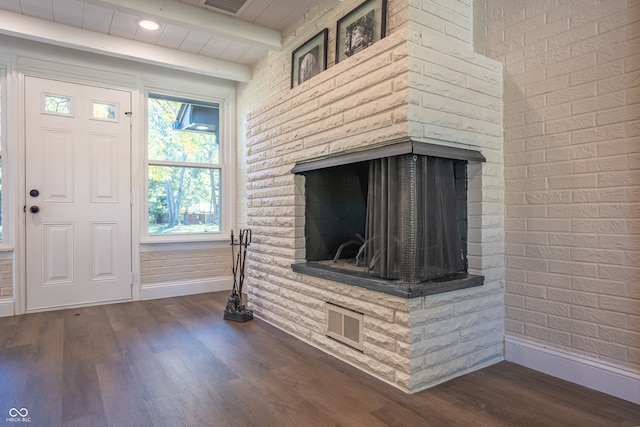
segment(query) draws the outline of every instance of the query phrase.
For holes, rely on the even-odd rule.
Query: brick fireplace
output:
[[[245,130],[247,137],[247,224],[254,232],[247,273],[248,302],[255,315],[309,343],[407,392],[415,392],[503,359],[503,289],[504,285],[502,205],[502,135],[501,65],[473,52],[470,42],[436,30],[408,17],[426,17],[425,12],[411,2],[390,1],[390,34],[367,49],[329,68],[296,88],[272,87],[260,104],[247,107]],[[431,292],[396,294],[349,282],[338,276],[319,276],[291,267],[307,262],[307,245],[305,237],[305,175],[291,172],[301,162],[366,150],[375,147],[389,147],[397,141],[413,141],[436,149],[479,153],[483,159],[466,159],[466,254],[469,274],[483,278],[483,284],[439,293]],[[359,320],[361,343],[354,347],[328,336],[334,306]],[[326,24],[334,32],[336,18],[357,3],[344,1],[337,9],[310,14],[304,24],[311,35]],[[302,27],[285,40],[285,46],[294,47],[307,36]],[[288,59],[285,54],[270,58],[262,69],[276,69]],[[462,6],[470,24],[471,6]]]

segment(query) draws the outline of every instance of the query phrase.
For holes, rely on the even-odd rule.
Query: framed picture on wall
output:
[[[293,51],[292,56],[291,87],[292,88],[308,80],[327,68],[327,55],[328,29],[325,28],[320,32]]]
[[[367,0],[346,15],[337,22],[336,53],[335,63],[336,63],[361,51],[382,38],[386,37],[387,4],[387,0]]]

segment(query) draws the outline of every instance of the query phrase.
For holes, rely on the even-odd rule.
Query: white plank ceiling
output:
[[[222,64],[228,63],[249,66],[264,56],[269,49],[276,50],[280,48],[280,31],[294,23],[309,9],[317,4],[332,7],[342,0],[207,0],[225,4],[243,4],[236,13],[227,12],[204,4],[206,0],[0,0],[0,33],[43,41],[49,34],[35,35],[38,22],[47,21],[58,24],[52,28],[62,31],[68,27],[150,45],[217,60]],[[141,19],[153,19],[161,24],[160,30],[152,32],[140,28],[136,23]],[[12,18],[27,19],[28,25],[11,24]]]

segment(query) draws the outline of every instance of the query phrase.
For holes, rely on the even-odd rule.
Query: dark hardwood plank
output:
[[[270,425],[279,426],[316,426],[337,425],[333,419],[332,414],[321,411],[305,399],[301,399],[299,395],[278,380],[278,374],[266,372],[261,375],[249,375],[229,382],[219,387],[225,405],[234,409],[234,413],[238,414],[240,425],[266,425],[264,421],[269,420]]]
[[[356,383],[351,383],[348,377],[341,375],[335,376],[333,372],[326,370],[319,370],[320,364],[311,363],[307,366],[293,366],[281,368],[274,371],[277,381],[313,407],[315,412],[320,415],[321,425],[328,425],[333,424],[329,420],[333,421],[337,425],[354,426],[358,425],[377,427],[382,427],[386,425],[378,419],[371,412],[390,402],[384,396],[377,392],[372,392],[361,387]],[[360,408],[353,412],[352,408]]]
[[[132,377],[139,380],[141,384],[141,397],[146,400],[151,400],[160,398],[168,394],[175,394],[174,384],[164,370],[155,355],[150,349],[146,341],[137,329],[130,329],[125,331],[121,331],[116,334],[123,350],[123,363],[127,364],[131,372]]]
[[[588,413],[587,408],[574,396],[570,396],[554,393],[550,387],[543,387],[535,381],[528,381],[526,387],[506,380],[491,371],[477,373],[466,380],[464,390],[457,388],[449,393],[464,397],[466,402],[474,402],[476,408],[480,406],[498,418],[511,422],[520,421],[530,425],[563,426],[606,425],[614,421],[599,414]],[[487,396],[499,396],[499,404],[488,405]],[[568,404],[576,410],[569,412],[564,410]],[[514,413],[519,415],[516,420]]]
[[[163,352],[157,356],[161,366],[174,384],[174,387],[180,390],[186,389],[187,390],[197,385],[207,385],[212,386],[218,383],[223,383],[238,378],[234,371],[221,361],[214,355],[208,351],[181,349],[177,349]]]
[[[64,359],[62,377],[62,421],[67,422],[99,416],[104,414],[102,402],[102,397],[95,364],[96,354],[91,337],[86,335],[83,335],[64,340]]]
[[[38,339],[35,344],[31,346],[31,352],[29,362],[30,367],[20,401],[24,408],[28,408],[32,421],[38,425],[57,425],[50,420],[60,420],[62,416],[62,393],[58,393],[54,396],[49,395],[50,390],[63,390],[63,367],[64,359],[63,355],[64,343],[64,318],[52,315],[43,317],[38,333]]]
[[[81,418],[76,418],[68,421],[64,421],[61,425],[64,427],[108,427],[109,425],[107,420],[103,412],[98,414],[88,415]]]
[[[444,416],[437,412],[430,411],[426,418],[411,410],[400,405],[394,404],[383,407],[371,413],[378,418],[383,425],[393,427],[418,426],[430,427],[432,426],[436,427],[462,426],[462,424],[454,423],[451,419]],[[475,420],[464,425],[489,425],[479,423]]]
[[[5,347],[0,350],[0,415],[7,417],[8,411],[12,408],[21,408],[25,406],[22,404],[23,396],[22,392],[29,376],[32,365],[30,362],[31,346],[25,345],[14,347]]]
[[[3,343],[3,347],[8,347],[28,345],[34,344],[38,337],[38,329],[40,328],[40,324],[43,318],[47,314],[39,313],[34,313],[33,315],[25,316],[17,316],[14,327],[9,329],[10,332]]]
[[[48,374],[29,375],[19,401],[20,405],[18,408],[23,407],[28,409],[31,420],[31,425],[44,426],[56,426],[60,425],[63,418],[62,413],[63,404],[62,404],[64,385],[63,386],[62,376]],[[53,390],[58,390],[56,394],[51,394]]]
[[[509,363],[503,362],[412,395],[407,394],[320,351],[257,319],[246,323],[224,321],[222,317],[228,292],[39,313],[0,319],[0,414],[12,408],[28,408],[33,426],[213,426],[217,427],[272,426],[465,426],[626,426],[640,426],[640,406]]]

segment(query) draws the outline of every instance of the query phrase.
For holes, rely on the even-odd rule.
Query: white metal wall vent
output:
[[[363,327],[363,314],[326,302],[327,336],[337,340],[358,350],[362,351],[363,347],[362,331]]]
[[[229,13],[236,14],[241,10],[248,0],[204,0],[203,4],[210,7],[224,11]]]

